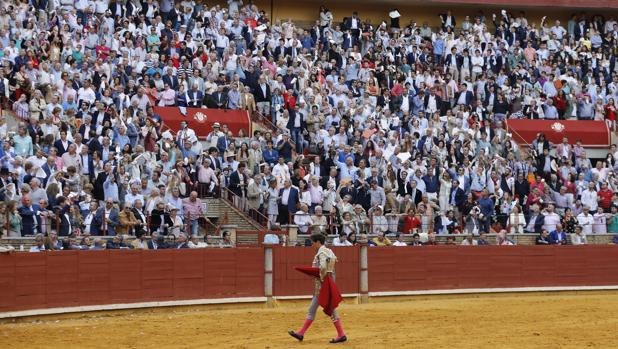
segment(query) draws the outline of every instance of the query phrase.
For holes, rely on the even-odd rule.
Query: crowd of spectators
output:
[[[336,243],[354,243],[356,235],[377,245],[392,244],[387,235],[416,233],[411,244],[430,243],[436,234],[466,233],[466,244],[483,244],[485,233],[498,233],[500,244],[510,244],[509,234],[536,233],[538,242],[565,243],[569,234],[573,243],[586,243],[586,234],[618,233],[617,150],[613,144],[605,159],[590,160],[579,142],[565,138],[561,144],[551,144],[541,133],[532,144],[517,144],[505,128],[504,119],[602,120],[615,129],[618,82],[617,47],[618,21],[598,15],[575,14],[565,23],[545,17],[534,23],[522,12],[483,13],[457,18],[450,12],[440,14],[440,27],[417,23],[401,24],[398,11],[392,11],[387,21],[375,24],[355,13],[336,19],[326,7],[321,7],[314,23],[301,28],[291,20],[272,20],[252,3],[229,0],[227,8],[190,1],[60,1],[4,2],[0,7],[0,91],[3,107],[12,109],[18,122],[15,133],[5,117],[0,117],[0,227],[7,236],[37,235],[41,243],[54,233],[81,246],[105,247],[98,235],[136,235],[132,247],[144,248],[146,235],[156,234],[179,239],[177,246],[197,245],[206,216],[200,198],[230,190],[239,209],[266,216],[268,229],[293,222],[301,233],[320,231],[341,236]],[[201,107],[247,110],[261,127],[252,134],[233,134],[226,125],[216,123],[206,136],[184,125],[176,134],[165,128],[152,106]]]

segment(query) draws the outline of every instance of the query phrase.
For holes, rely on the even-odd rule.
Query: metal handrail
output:
[[[242,198],[233,192],[228,188],[221,186],[220,189],[220,198],[224,200],[230,204],[236,209],[248,218],[255,222],[259,226],[263,228],[267,228],[268,224],[268,217],[263,214],[257,210],[254,209],[246,210],[242,207],[237,207],[234,198],[238,200],[246,200],[246,198]],[[253,214],[256,218],[252,217]]]

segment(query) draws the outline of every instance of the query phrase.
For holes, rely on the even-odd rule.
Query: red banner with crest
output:
[[[610,144],[610,132],[605,121],[554,120],[509,119],[506,122],[507,131],[511,133],[514,140],[520,144],[524,143],[531,144],[537,137],[539,133],[544,133],[547,139],[554,144],[562,143],[563,137],[568,137],[570,143],[574,143],[580,139],[584,147],[593,148],[607,148]]]
[[[174,132],[177,132],[180,128],[181,121],[186,121],[189,128],[193,129],[198,137],[205,137],[212,131],[214,123],[219,123],[221,127],[226,124],[234,136],[238,136],[241,129],[248,138],[252,133],[252,126],[250,117],[247,111],[243,110],[231,110],[219,109],[197,108],[162,107],[156,106],[154,109],[154,113],[159,115],[165,125]]]

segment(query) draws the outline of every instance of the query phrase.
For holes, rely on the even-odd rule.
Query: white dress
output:
[[[269,193],[268,199],[267,214],[272,215],[278,215],[278,208],[279,190],[275,188],[269,188],[268,191],[268,195]]]
[[[451,181],[445,180],[441,178],[440,180],[441,184],[439,194],[439,205],[441,210],[444,211],[448,211],[450,208],[449,199],[450,201],[450,193],[452,185]]]

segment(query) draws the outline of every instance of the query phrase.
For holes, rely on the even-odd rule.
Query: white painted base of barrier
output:
[[[272,298],[275,300],[295,300],[310,299],[314,296],[312,295],[301,295],[297,296],[278,296]],[[353,297],[357,297],[361,294],[357,293],[353,293],[349,294],[342,294],[342,297],[347,298]]]
[[[609,285],[607,286],[570,286],[548,287],[531,287],[509,288],[481,288],[463,289],[441,290],[400,291],[376,292],[368,292],[369,297],[400,296],[431,295],[467,294],[500,293],[538,292],[576,291],[589,291],[618,290],[618,286],[614,285]]]
[[[15,318],[33,316],[51,315],[86,312],[137,309],[180,306],[203,305],[229,304],[240,303],[264,303],[268,301],[267,297],[243,297],[241,298],[201,299],[193,300],[169,301],[115,304],[72,307],[40,309],[0,313],[0,319]],[[438,290],[404,291],[374,292],[368,292],[368,297],[408,296],[431,295],[481,294],[501,293],[549,292],[572,291],[597,291],[618,290],[618,285],[609,285],[607,286],[576,286],[542,287],[500,288],[485,288]],[[296,300],[311,299],[312,295],[305,295],[303,296],[285,296],[273,297],[274,300]],[[357,293],[341,295],[345,298],[361,296]]]
[[[103,305],[99,305],[57,308],[40,309],[0,313],[0,319],[7,318],[48,315],[85,312],[119,310],[136,309],[160,307],[203,305],[228,304],[233,303],[262,303],[267,301],[267,297],[244,297],[240,298],[201,299],[195,300],[167,301],[132,303],[126,303]]]

